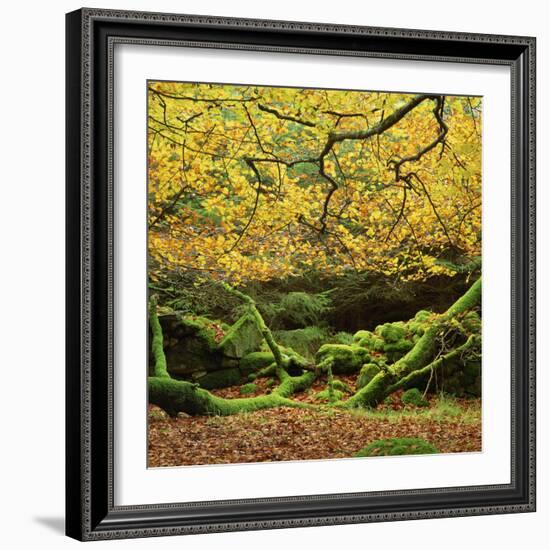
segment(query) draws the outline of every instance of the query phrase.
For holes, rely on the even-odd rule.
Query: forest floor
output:
[[[299,460],[350,458],[373,440],[400,437],[417,437],[428,441],[442,453],[481,452],[481,399],[463,399],[442,395],[428,395],[429,407],[414,407],[402,404],[399,391],[375,409],[346,411],[328,407],[317,410],[289,408],[269,409],[223,417],[193,416],[180,415],[176,418],[169,418],[159,407],[149,406],[149,437],[148,466],[152,467]],[[293,396],[294,400],[315,403],[314,394],[324,388],[326,384],[319,381],[308,390]],[[218,396],[228,398],[241,397],[239,386],[212,391]],[[267,392],[261,380],[257,380],[258,390],[254,396]],[[351,384],[353,379],[341,377]]]

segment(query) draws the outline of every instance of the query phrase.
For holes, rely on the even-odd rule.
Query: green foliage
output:
[[[434,454],[439,452],[436,448],[425,440],[418,438],[392,438],[390,439],[378,440],[371,443],[359,451],[355,456],[360,457],[390,456],[405,455],[415,455]]]
[[[246,395],[254,393],[257,391],[258,387],[255,383],[248,383],[241,386],[239,391],[241,395]]]
[[[401,398],[402,403],[406,405],[412,405],[418,407],[425,407],[429,406],[429,402],[423,396],[419,389],[415,388],[410,388],[404,392]]]
[[[315,293],[301,292],[290,292],[282,296],[279,302],[259,304],[259,308],[269,325],[273,327],[286,328],[304,328],[310,326],[317,326],[321,323],[324,316],[330,309],[330,303],[329,292]]]
[[[340,331],[335,334],[327,339],[327,343],[331,343],[348,345],[352,345],[354,343],[354,338],[352,334],[344,331]]]

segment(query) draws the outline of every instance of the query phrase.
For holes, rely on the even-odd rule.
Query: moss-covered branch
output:
[[[191,415],[220,415],[225,416],[243,412],[251,412],[263,409],[279,407],[312,408],[313,406],[295,401],[283,396],[280,391],[275,390],[271,394],[247,398],[224,399],[214,395],[192,383],[164,377],[150,377],[148,381],[149,391],[149,402],[163,408],[170,416],[176,416],[178,412],[184,412]],[[291,386],[293,382],[287,382],[286,387]]]
[[[282,354],[279,347],[274,338],[270,330],[267,326],[262,316],[258,310],[254,301],[251,297],[227,284],[223,281],[222,285],[225,290],[244,301],[247,304],[260,332],[264,338],[272,353],[278,367],[283,368],[284,366],[284,362]]]
[[[372,378],[369,383],[346,401],[338,404],[344,408],[365,407],[370,407],[375,405],[385,398],[400,381],[408,376],[413,374],[432,362],[436,346],[437,336],[444,325],[454,317],[476,306],[481,301],[481,278],[479,278],[464,295],[459,298],[447,311],[435,319],[410,351],[390,367],[384,369]]]
[[[396,383],[390,386],[387,390],[388,394],[400,389],[404,389],[410,387],[419,380],[421,380],[424,376],[429,375],[431,371],[435,371],[447,365],[452,363],[477,345],[479,345],[479,337],[471,335],[465,343],[446,354],[433,361],[424,367],[414,371],[402,378]]]
[[[152,333],[152,343],[151,343],[154,362],[153,368],[154,376],[165,378],[170,378],[167,368],[166,358],[163,347],[163,337],[162,328],[159,321],[157,311],[157,300],[156,296],[152,296],[149,303],[149,320]]]

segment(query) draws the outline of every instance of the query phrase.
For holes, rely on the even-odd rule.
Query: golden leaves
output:
[[[344,140],[334,145],[323,161],[324,174],[318,158],[331,132],[364,132],[411,100],[411,95],[401,94],[163,82],[151,82],[149,90],[148,178],[150,223],[149,242],[152,276],[158,277],[161,272],[193,270],[207,278],[229,279],[237,283],[252,279],[264,280],[298,274],[312,268],[337,274],[347,269],[374,270],[408,279],[419,279],[446,272],[436,259],[452,248],[467,256],[480,255],[481,217],[481,98],[445,97],[443,117],[449,129],[444,141],[417,160],[403,165],[402,174],[411,174],[406,181],[396,181],[391,163],[418,153],[436,138],[439,130],[432,101],[423,101],[388,130],[368,140]]]

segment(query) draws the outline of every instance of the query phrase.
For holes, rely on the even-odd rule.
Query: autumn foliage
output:
[[[149,215],[150,278],[154,281],[174,272],[191,272],[203,278],[223,279],[233,284],[291,276],[313,269],[334,274],[350,271],[373,271],[405,280],[422,280],[434,275],[452,273],[445,262],[460,263],[480,255],[481,223],[481,98],[469,97],[163,82],[148,83]]]

